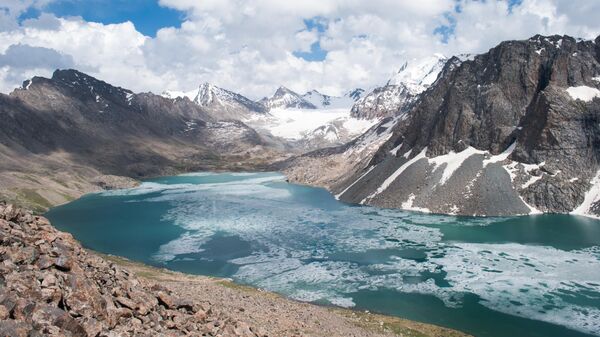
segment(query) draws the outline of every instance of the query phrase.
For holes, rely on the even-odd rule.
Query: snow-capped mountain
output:
[[[168,98],[187,97],[195,103],[207,110],[215,119],[222,120],[239,120],[248,118],[255,114],[264,114],[267,112],[265,106],[257,102],[251,100],[240,94],[224,89],[220,88],[209,83],[203,83],[196,91],[184,92],[167,91],[163,93],[163,96]]]
[[[428,88],[437,78],[447,60],[446,56],[439,54],[435,54],[432,56],[420,59],[414,59],[409,62],[405,62],[398,72],[391,77],[387,84],[388,85],[404,85],[412,94],[419,94]]]
[[[351,113],[353,117],[367,119],[382,118],[388,116],[393,116],[401,114],[409,110],[418,95],[434,83],[447,60],[443,55],[437,54],[420,60],[415,59],[403,64],[397,73],[392,76],[384,86],[376,88],[372,91],[360,99],[352,106]]]
[[[329,146],[342,144],[361,134],[373,125],[375,121],[362,119],[362,120],[350,117],[348,109],[293,109],[275,108],[270,110],[268,115],[258,116],[243,121],[262,134],[269,134],[276,137],[284,139],[295,145],[306,150],[310,150]]]
[[[313,90],[304,95],[300,95],[293,91],[282,86],[275,93],[272,97],[255,102],[241,95],[204,82],[197,90],[186,92],[180,92],[168,91],[163,93],[164,97],[174,99],[178,97],[186,97],[199,106],[216,120],[236,120],[247,124],[259,131],[263,136],[275,137],[303,149],[314,149],[344,143],[359,135],[373,125],[374,121],[366,120],[360,120],[350,117],[350,108],[354,102],[362,93],[363,89],[355,89],[340,97],[325,95]]]
[[[281,86],[276,91],[273,96],[268,98],[266,97],[259,101],[264,106],[268,109],[281,108],[290,109],[288,108],[303,109],[317,109],[317,106],[308,101],[302,96],[291,90],[285,87]]]
[[[600,64],[598,56],[599,35],[593,42],[565,36],[535,36],[527,40],[503,42],[483,54],[455,56],[449,59],[436,77],[425,67],[417,67],[415,72],[407,71],[409,65],[390,81],[390,85],[400,85],[410,94],[420,91],[406,114],[396,115],[387,128],[381,122],[366,133],[345,145],[312,152],[288,162],[283,170],[290,181],[325,186],[345,202],[439,213],[498,216],[543,213],[569,213],[600,218],[600,166],[598,161],[600,130],[597,122],[600,109]],[[359,145],[364,139],[371,150],[365,151]]]
[[[359,99],[361,95],[364,90],[359,88],[354,90],[350,91],[341,97],[337,96],[331,96],[323,94],[315,90],[309,91],[301,97],[315,106],[320,109],[350,109],[355,102]]]

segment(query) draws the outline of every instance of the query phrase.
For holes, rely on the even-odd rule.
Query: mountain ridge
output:
[[[395,74],[388,80],[384,86],[377,87],[357,100],[351,109],[351,116],[362,119],[374,119],[403,114],[410,110],[418,95],[427,89],[436,79],[447,59],[444,55],[438,54],[419,60],[414,59],[405,62]]]
[[[222,121],[187,98],[169,99],[149,93],[135,94],[128,90],[116,87],[75,70],[57,70],[51,78],[35,77],[8,95],[0,94],[0,117],[4,121],[0,132],[0,188],[2,197],[38,209],[43,209],[100,188],[94,181],[96,177],[111,175],[138,178],[194,170],[230,167],[234,171],[241,161],[250,167],[261,167],[283,153],[284,144],[259,134],[241,121]]]

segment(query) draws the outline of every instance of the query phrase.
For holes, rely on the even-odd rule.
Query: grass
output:
[[[66,188],[70,188],[67,183],[54,177],[51,177],[51,180],[62,186]]]
[[[106,254],[88,250],[91,253],[99,256],[115,264],[127,269],[129,271],[142,278],[149,279],[156,281],[160,281],[166,278],[174,278],[172,277],[178,274],[178,273],[162,268],[153,267],[139,262],[132,261],[128,259],[121,257],[113,255]]]
[[[34,183],[35,184],[40,184],[40,182],[34,177],[30,175],[26,174],[22,174],[21,176],[20,174],[20,178],[27,180]]]
[[[347,309],[336,308],[329,309],[341,315],[348,318],[358,326],[379,333],[392,333],[399,336],[408,337],[436,337],[440,336],[447,337],[468,337],[470,336],[459,331],[449,329],[430,324],[422,323],[401,318]]]
[[[14,202],[19,205],[25,205],[29,208],[36,213],[42,213],[53,205],[36,191],[38,190],[25,188],[23,189],[15,189],[16,197],[14,198]]]

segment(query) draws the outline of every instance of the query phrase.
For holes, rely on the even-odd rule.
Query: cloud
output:
[[[4,54],[0,54],[0,90],[7,92],[12,90],[17,83],[22,83],[25,78],[30,78],[34,76],[49,76],[55,68],[71,68],[75,66],[73,58],[69,55],[63,54],[53,49],[42,47],[37,47],[21,44],[9,45]]]
[[[35,47],[27,45],[18,44],[9,46],[4,54],[0,54],[0,67],[7,66],[11,68],[18,69],[43,68],[66,68],[73,67],[74,63],[72,57],[69,55],[65,55],[53,49],[42,47]]]
[[[24,45],[52,50],[72,60],[74,67],[110,82],[136,91],[189,90],[206,81],[257,98],[270,94],[281,84],[301,92],[315,88],[330,94],[339,94],[356,87],[368,88],[383,83],[405,60],[436,54],[481,53],[505,39],[522,39],[537,34],[567,34],[591,39],[600,33],[600,23],[595,16],[600,10],[600,2],[588,0],[526,0],[511,7],[507,1],[435,0],[407,1],[385,0],[315,0],[293,1],[261,0],[250,1],[234,0],[160,0],[160,5],[185,12],[185,21],[178,27],[166,27],[158,31],[155,37],[147,37],[137,31],[132,23],[108,24],[89,22],[77,17],[59,18],[49,14],[19,22],[19,16],[32,6],[43,10],[46,1],[9,0],[7,5],[0,5],[0,53],[6,54],[8,46]],[[18,85],[40,65],[32,63],[28,66],[4,65],[4,76],[0,76],[0,90]],[[312,51],[311,46],[319,44],[320,57],[309,61],[301,56]]]

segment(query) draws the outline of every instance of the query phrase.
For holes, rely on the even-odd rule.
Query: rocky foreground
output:
[[[70,234],[58,231],[46,219],[14,206],[0,203],[0,336],[268,336],[450,336],[467,336],[462,333],[430,325],[399,319],[338,309],[320,307],[288,300],[274,294],[236,285],[226,281],[165,271],[112,257],[104,257],[84,249]]]

